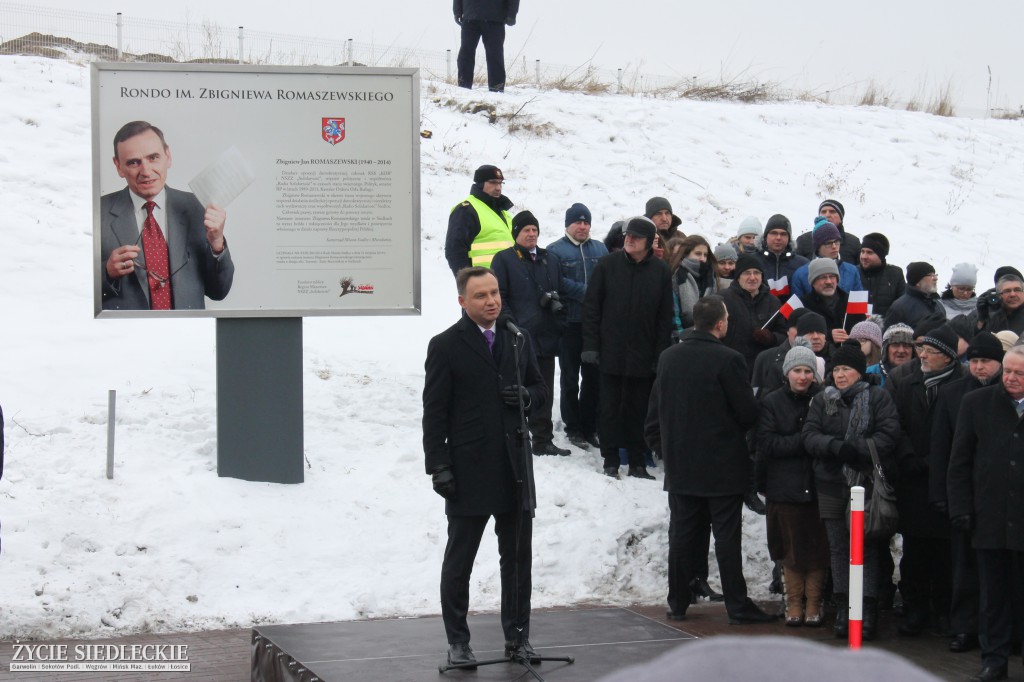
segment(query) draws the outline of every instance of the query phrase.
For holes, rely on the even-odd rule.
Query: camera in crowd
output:
[[[993,308],[999,307],[1001,303],[1001,299],[1000,295],[996,289],[992,288],[984,292],[979,298],[982,299],[982,303],[988,307]]]
[[[560,303],[560,299],[559,294],[555,291],[549,291],[541,294],[539,302],[541,307],[549,309],[554,314],[560,314],[564,309],[564,305]]]

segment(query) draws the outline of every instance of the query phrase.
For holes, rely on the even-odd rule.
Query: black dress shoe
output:
[[[961,633],[954,636],[949,643],[949,651],[956,653],[963,653],[976,649],[979,643],[977,635],[965,633]]]
[[[558,447],[549,442],[534,447],[533,454],[543,456],[567,456],[571,454],[571,450]]]
[[[778,621],[778,616],[773,614],[766,613],[750,600],[740,609],[733,613],[729,613],[728,622],[731,624],[757,624],[772,623]]]
[[[450,645],[448,653],[448,661],[449,665],[457,665],[461,666],[465,669],[476,669],[477,660],[474,655],[468,643],[455,643]]]
[[[650,480],[655,480],[655,477],[647,471],[646,466],[641,465],[639,466],[630,466],[628,470],[628,476],[638,478]]]
[[[674,621],[682,621],[687,619],[685,612],[678,612],[670,609],[666,611],[666,619]]]
[[[1008,666],[1005,664],[1001,666],[984,666],[979,673],[970,678],[970,682],[991,682],[997,680],[1003,680],[1008,678]]]
[[[571,444],[583,450],[588,450],[590,445],[587,439],[582,435],[584,434],[574,432],[566,435]]]
[[[702,597],[715,602],[723,601],[725,596],[714,591],[704,578],[697,577],[691,580],[689,586],[694,598],[698,597]]]
[[[518,646],[509,641],[505,641],[505,658],[514,660],[516,659],[524,661],[528,660],[530,664],[535,665],[541,663],[541,657],[532,646],[528,639],[524,639]]]

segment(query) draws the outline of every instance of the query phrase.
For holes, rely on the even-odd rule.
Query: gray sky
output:
[[[698,2],[579,0],[522,0],[518,23],[507,31],[506,54],[576,67],[593,58],[594,64],[608,69],[637,67],[648,73],[712,80],[724,76],[775,82],[788,88],[817,92],[841,89],[848,97],[861,93],[871,81],[900,100],[917,99],[927,104],[944,84],[951,83],[954,101],[964,113],[981,115],[990,96],[988,66],[992,69],[991,105],[1017,110],[1024,102],[1024,69],[1019,68],[1024,54],[1018,34],[1024,22],[1024,3],[1019,0],[867,0],[857,3],[826,3],[808,0]],[[211,21],[222,26],[341,39],[430,50],[458,49],[458,28],[452,19],[451,1],[387,0],[365,3],[335,3],[292,0],[282,5],[223,0],[131,4],[118,0],[91,0],[84,8],[79,0],[42,0],[38,5],[171,21]]]

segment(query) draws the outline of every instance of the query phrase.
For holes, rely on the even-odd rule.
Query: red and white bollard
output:
[[[849,647],[855,650],[860,650],[862,643],[863,596],[864,521],[864,509],[865,489],[861,486],[853,486],[850,492],[850,562],[849,585],[849,625],[848,629]]]

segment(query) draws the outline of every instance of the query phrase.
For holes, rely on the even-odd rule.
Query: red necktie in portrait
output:
[[[161,230],[153,214],[154,202],[148,201],[145,205],[147,212],[142,233],[142,237],[152,310],[171,310],[171,284],[169,280],[169,260],[167,243]]]

